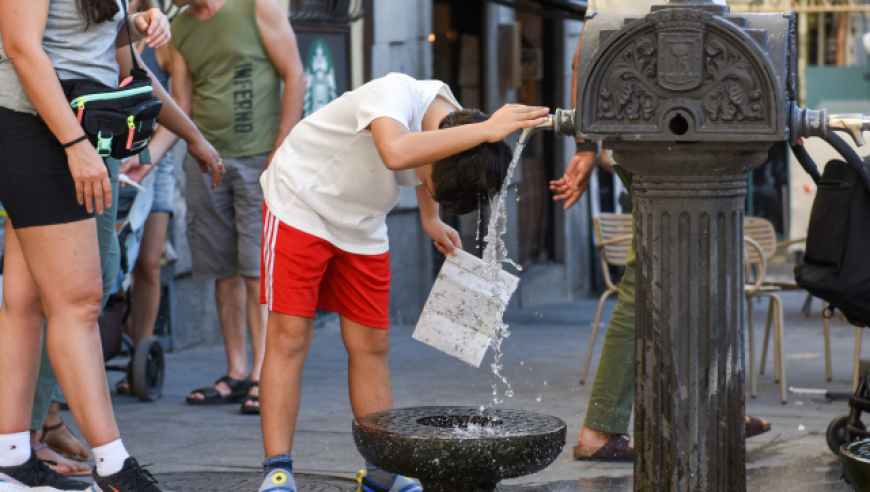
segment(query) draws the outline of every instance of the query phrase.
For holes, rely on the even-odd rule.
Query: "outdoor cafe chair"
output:
[[[627,256],[631,248],[632,230],[632,216],[628,214],[618,214],[602,213],[592,219],[597,241],[597,245],[605,282],[607,288],[600,298],[594,320],[580,379],[580,385],[585,384],[588,371],[605,301],[611,296],[618,293],[618,286],[614,284],[610,276],[609,266],[625,266]]]

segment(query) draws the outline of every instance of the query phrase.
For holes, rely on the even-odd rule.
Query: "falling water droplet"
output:
[[[537,402],[541,402],[542,398],[541,394],[540,396],[539,394],[536,399]]]
[[[543,383],[546,387],[548,384],[549,383],[545,380],[544,379]]]

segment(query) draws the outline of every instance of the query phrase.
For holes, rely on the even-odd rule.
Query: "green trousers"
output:
[[[635,285],[636,239],[634,201],[632,197],[632,246],[627,256],[624,276],[619,286],[617,303],[606,332],[601,357],[597,370],[587,411],[584,426],[592,429],[611,434],[627,434],[633,405],[635,374]],[[632,175],[616,165],[615,170],[631,195],[632,189]]]
[[[98,239],[102,273],[103,293],[103,306],[105,306],[119,273],[120,263],[120,248],[117,238],[115,227],[119,189],[119,161],[109,158],[106,162],[109,170],[113,196],[112,206],[102,214],[96,216],[96,224],[98,231]],[[50,404],[54,401],[61,402],[65,401],[49,359],[44,338],[39,374],[31,418],[31,430],[39,430],[43,428]]]

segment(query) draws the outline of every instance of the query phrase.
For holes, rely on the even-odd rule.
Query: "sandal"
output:
[[[259,399],[257,395],[246,394],[241,403],[241,413],[247,415],[260,415]],[[251,381],[250,384],[249,389],[252,388],[259,387],[259,381]],[[249,405],[249,403],[256,401],[257,405]]]
[[[69,431],[75,441],[81,445],[65,424],[62,419],[58,424],[50,426],[45,423],[42,429],[42,433],[39,440],[54,451],[66,458],[76,461],[86,461],[90,459],[90,455],[85,455],[78,453],[71,449],[64,449],[63,442],[53,439],[49,437],[51,433],[60,429],[65,428]]]
[[[215,386],[221,382],[225,383],[230,387],[231,391],[228,395],[222,395],[214,386],[205,388],[194,389],[191,394],[202,394],[204,398],[201,399],[190,396],[186,397],[186,402],[191,405],[210,405],[234,403],[238,403],[246,396],[251,383],[248,378],[241,380],[234,379],[226,375],[215,381]]]
[[[620,462],[634,462],[636,459],[636,452],[630,445],[630,437],[627,435],[613,435],[602,447],[597,449],[579,445],[574,446],[573,451],[573,456],[575,460],[582,461]]]
[[[37,454],[37,458],[44,463],[50,468],[56,472],[68,477],[79,477],[90,476],[92,471],[90,465],[84,465],[87,468],[80,471],[64,472],[60,471],[61,467],[70,467],[71,465],[59,462],[55,456],[50,456],[51,459],[44,459],[39,456],[39,452],[47,449],[57,454],[61,458],[67,458],[61,453],[52,449],[45,443],[40,443],[33,447],[33,452]],[[82,465],[80,462],[72,460],[71,461],[73,465]]]
[[[758,418],[750,416],[746,416],[749,420],[745,425],[745,437],[748,438],[754,437],[765,433],[771,430],[771,424]]]

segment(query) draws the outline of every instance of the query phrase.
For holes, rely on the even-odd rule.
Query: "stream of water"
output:
[[[521,267],[508,258],[506,246],[502,238],[507,229],[507,217],[506,202],[508,189],[523,150],[535,129],[525,129],[522,133],[514,151],[513,157],[500,192],[491,205],[491,213],[485,238],[486,246],[484,250],[482,259],[486,265],[488,277],[493,279],[492,295],[497,305],[497,321],[492,334],[491,343],[494,353],[494,360],[491,366],[493,372],[497,380],[493,385],[493,400],[490,407],[503,403],[499,398],[499,382],[503,383],[506,387],[503,395],[509,398],[514,394],[510,383],[502,373],[503,368],[501,361],[503,340],[510,336],[509,326],[503,322],[503,313],[507,305],[502,299],[507,298],[505,282],[499,274],[505,262],[514,266],[519,271]]]

